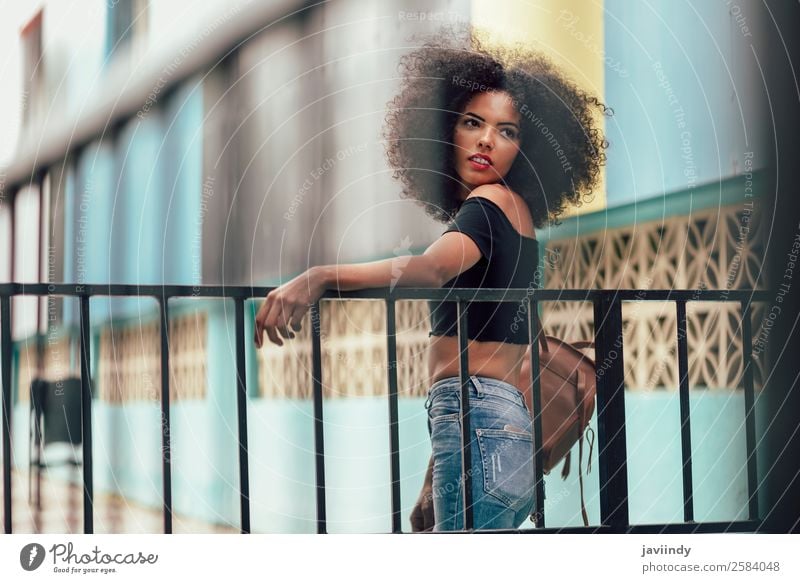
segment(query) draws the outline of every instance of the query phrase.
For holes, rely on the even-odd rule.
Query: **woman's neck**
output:
[[[461,183],[458,190],[457,195],[461,202],[465,201],[471,192],[475,187],[471,186]]]

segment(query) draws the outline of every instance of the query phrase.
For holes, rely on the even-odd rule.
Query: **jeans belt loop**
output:
[[[480,382],[476,375],[471,375],[470,378],[471,379],[476,391],[476,394],[478,398],[482,397],[483,390]]]

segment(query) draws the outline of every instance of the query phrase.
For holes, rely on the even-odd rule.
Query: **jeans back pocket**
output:
[[[531,433],[506,429],[476,429],[477,438],[482,465],[484,491],[498,499],[511,509],[518,511],[526,506],[533,495],[533,485],[534,477],[532,456],[533,452]]]

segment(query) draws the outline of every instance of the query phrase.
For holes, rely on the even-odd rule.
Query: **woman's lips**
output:
[[[472,159],[468,159],[468,161],[472,168],[476,170],[484,170],[488,169],[491,165],[478,162]]]

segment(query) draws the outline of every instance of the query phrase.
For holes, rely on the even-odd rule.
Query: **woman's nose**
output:
[[[494,139],[492,134],[494,129],[488,126],[479,138],[478,143],[479,147],[492,148]]]

